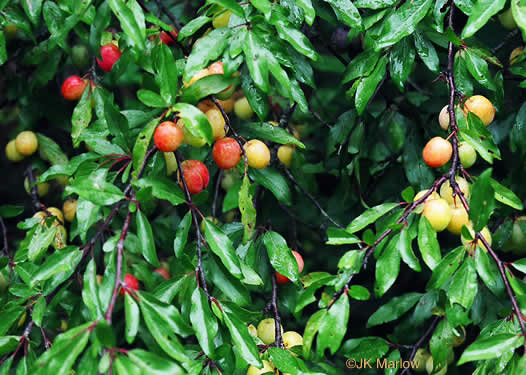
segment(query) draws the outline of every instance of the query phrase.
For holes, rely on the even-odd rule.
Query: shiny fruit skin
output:
[[[171,45],[176,43],[178,35],[178,30],[173,26],[171,28],[175,31],[168,32],[164,32],[164,31],[160,33],[160,42],[166,45]]]
[[[217,109],[209,109],[205,114],[212,128],[214,140],[217,140],[225,137],[226,134],[225,129],[226,124],[221,112]]]
[[[57,217],[60,222],[60,223],[64,223],[64,216],[61,210],[55,207],[48,207],[47,209],[48,213],[55,217]]]
[[[440,194],[441,198],[447,201],[451,205],[456,207],[462,205],[460,199],[456,194],[453,198],[453,189],[451,188],[450,181],[448,180],[444,183],[443,183],[440,189]],[[470,196],[470,192],[469,183],[462,177],[457,176],[455,179],[458,185],[466,200],[469,200]]]
[[[74,75],[67,78],[64,82],[61,89],[62,95],[65,99],[70,101],[77,100],[81,98],[87,85],[87,80],[82,80],[78,75]]]
[[[137,278],[131,274],[127,273],[124,278],[123,282],[126,287],[131,290],[135,291],[139,290],[139,282]],[[124,296],[127,292],[128,294],[130,292],[123,287],[121,287],[120,292],[120,294]]]
[[[234,111],[237,117],[243,120],[248,120],[253,116],[254,112],[251,107],[246,97],[245,97],[238,99],[234,104]]]
[[[436,192],[432,192],[426,199],[425,201],[414,209],[414,212],[418,214],[422,213],[423,209],[424,203],[431,200],[440,198],[439,194]],[[422,197],[427,193],[428,189],[426,189],[421,191],[416,194],[413,200],[413,202],[418,200]]]
[[[170,279],[171,276],[169,272],[166,268],[158,268],[153,271],[155,272],[162,276],[163,278],[167,280]]]
[[[16,140],[10,140],[6,146],[5,152],[8,159],[9,160],[13,162],[18,162],[24,159],[24,156],[19,153],[16,148],[15,141]]]
[[[77,201],[78,200],[66,200],[63,204],[63,209],[62,209],[66,221],[71,222],[73,221],[76,213]]]
[[[423,215],[427,218],[434,230],[438,232],[444,230],[448,225],[451,219],[452,214],[452,210],[449,204],[443,199],[436,199],[425,202],[423,211]]]
[[[165,152],[172,152],[177,150],[181,144],[183,140],[184,136],[183,130],[174,123],[170,121],[165,121],[160,124],[156,129],[154,135],[154,142],[156,146],[160,151]]]
[[[192,194],[197,194],[207,187],[209,182],[209,174],[208,170],[205,165],[201,162],[197,160],[185,160],[182,164],[183,175],[187,185],[188,190]]]
[[[462,204],[452,208],[452,214],[451,219],[446,229],[453,234],[460,235],[462,227],[469,224],[469,216]]]
[[[71,57],[73,65],[79,70],[83,70],[87,68],[89,64],[89,52],[87,47],[86,46],[79,44],[81,45],[75,45],[72,49]]]
[[[450,142],[441,137],[434,137],[427,143],[423,150],[423,157],[424,161],[428,166],[433,167],[440,167],[446,164],[450,160],[453,151],[452,146]]]
[[[290,349],[295,346],[299,346],[303,345],[303,337],[298,333],[294,331],[288,331],[284,333],[283,333],[282,337],[284,345],[286,349]]]
[[[303,271],[304,267],[304,261],[301,255],[296,251],[291,251],[294,256],[298,265],[298,270],[300,274]],[[276,280],[278,284],[284,284],[290,282],[290,281],[291,280],[277,272],[276,273]]]
[[[36,152],[38,148],[38,140],[35,133],[31,131],[23,131],[18,134],[15,140],[16,151],[21,155],[25,156],[29,156]]]
[[[260,140],[255,139],[247,142],[244,146],[245,151],[248,159],[249,166],[257,169],[261,169],[266,167],[270,162],[270,151],[266,145]]]
[[[280,162],[284,164],[289,169],[292,161],[293,155],[295,149],[293,146],[289,145],[283,145],[278,148],[277,155]]]
[[[491,124],[495,116],[496,110],[492,103],[485,97],[481,95],[474,95],[466,100],[464,104],[464,112],[467,117],[467,112],[471,112],[474,114],[487,126]]]
[[[246,374],[247,375],[257,375],[266,374],[272,372],[273,374],[274,370],[274,366],[266,360],[262,360],[263,366],[260,370],[256,367],[251,365],[248,370]]]
[[[242,152],[240,147],[237,141],[232,138],[227,137],[219,140],[215,142],[213,149],[213,157],[215,162],[219,168],[224,169],[230,169],[236,167],[240,160]]]
[[[44,182],[36,185],[37,187],[37,193],[39,197],[43,197],[47,195],[49,191],[50,186],[48,183]],[[31,190],[28,178],[26,177],[24,180],[24,187],[26,191],[30,196],[31,194]]]
[[[214,17],[212,24],[215,29],[220,28],[227,27],[229,23],[231,13],[232,12],[227,10]]]
[[[118,61],[121,56],[121,52],[115,44],[111,43],[101,47],[100,50],[101,59],[98,58],[96,59],[99,66],[102,70],[106,72],[110,72],[114,64]]]
[[[440,126],[443,130],[447,131],[449,126],[449,118],[448,105],[445,105],[440,112],[439,117],[439,122]]]
[[[258,336],[264,344],[269,345],[275,342],[275,322],[273,318],[265,318],[258,324],[257,331]],[[281,328],[282,332],[283,332],[282,326]]]
[[[492,238],[491,233],[487,227],[484,227],[480,232],[482,236],[491,247],[492,242]],[[469,232],[474,239],[475,233],[472,223],[470,222],[467,226]],[[469,245],[472,241],[462,236],[461,237],[461,241],[463,245]],[[478,246],[479,246],[485,250],[486,250],[485,246],[483,245],[482,241],[478,240],[477,242]]]
[[[460,161],[463,167],[466,168],[470,168],[476,161],[477,157],[477,153],[475,149],[469,144],[465,142],[461,142],[459,145],[459,155]]]

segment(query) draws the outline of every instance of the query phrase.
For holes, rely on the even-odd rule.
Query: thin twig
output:
[[[216,207],[219,193],[219,189],[221,182],[222,177],[223,179],[223,171],[224,170],[220,169],[217,175],[215,187],[214,192],[214,196],[211,211],[212,209],[212,217],[215,218],[216,218]]]
[[[431,334],[434,332],[439,321],[442,317],[438,316],[436,316],[433,320],[431,324],[425,332],[413,347],[411,354],[408,360],[410,364],[412,362],[415,356],[417,351]],[[403,375],[411,370],[409,366],[402,371],[401,375]]]
[[[275,325],[275,339],[274,346],[280,348],[284,348],[283,340],[281,330],[281,319],[278,307],[277,281],[275,272],[272,272],[271,276],[272,286],[272,291],[271,308],[274,319]]]

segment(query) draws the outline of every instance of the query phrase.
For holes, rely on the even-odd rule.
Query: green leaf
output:
[[[194,136],[199,138],[203,138],[209,143],[207,144],[212,144],[213,140],[213,132],[207,118],[199,109],[192,105],[185,103],[178,103],[172,108],[179,113],[179,117],[183,119],[185,128]]]
[[[150,122],[148,122],[139,134],[133,148],[133,159],[132,161],[134,170],[133,175],[134,179],[137,179],[139,171],[148,150],[148,148],[154,132],[161,119],[160,117],[152,119]]]
[[[511,263],[512,266],[521,272],[526,274],[526,258],[524,258]]]
[[[256,210],[254,207],[252,199],[253,198],[249,191],[250,187],[250,182],[249,178],[245,174],[239,193],[239,209],[242,216],[241,220],[243,224],[244,228],[243,243],[246,243],[252,236],[253,231],[255,230],[256,220]]]
[[[83,94],[80,100],[75,107],[72,118],[72,130],[71,134],[73,142],[73,147],[78,147],[80,143],[79,137],[80,137],[84,129],[88,127],[91,121],[92,117],[92,109],[91,98],[89,94],[89,90],[86,89]]]
[[[347,226],[346,230],[350,233],[354,233],[363,229],[374,222],[387,213],[399,205],[398,203],[383,203],[367,210],[355,219]]]
[[[261,122],[257,123],[256,122],[252,123],[246,123],[242,124],[239,130],[240,135],[249,137],[254,138],[272,141],[272,142],[282,144],[292,144],[297,146],[301,148],[301,149],[305,149],[305,145],[286,130],[278,126],[274,126],[266,122]]]
[[[221,28],[219,29],[215,29],[202,38],[193,46],[192,51],[188,57],[184,73],[184,82],[189,82],[194,75],[207,66],[209,62],[214,60],[221,56],[221,55],[228,44],[228,38],[231,32],[229,28]]]
[[[41,327],[42,327],[42,322],[45,311],[47,306],[46,299],[44,296],[40,296],[35,304],[33,308],[33,311],[32,318],[36,326]]]
[[[137,91],[137,98],[144,104],[149,107],[160,108],[164,108],[168,106],[168,105],[160,95],[150,90],[145,89],[141,89]]]
[[[126,293],[124,298],[125,318],[126,325],[125,334],[126,340],[128,344],[133,343],[137,334],[139,326],[140,320],[140,316],[139,307],[130,293]]]
[[[228,88],[232,85],[237,86],[238,80],[224,75],[214,74],[215,75],[210,75],[200,79],[187,87],[183,88],[183,95],[182,100],[189,103],[196,104],[201,99],[220,92]]]
[[[32,237],[28,249],[28,260],[33,261],[41,256],[43,252],[47,250],[49,246],[54,242],[55,236],[57,232],[57,228],[54,224],[52,227],[48,228],[44,225],[40,225],[36,232]]]
[[[133,45],[140,50],[144,50],[146,48],[145,39],[145,33],[144,28],[141,28],[137,21],[138,21],[133,12],[122,0],[108,0],[108,3],[112,11],[119,20],[122,29],[129,38]]]
[[[21,338],[20,336],[2,336],[4,337],[0,337],[0,355],[4,356],[5,355],[11,353],[13,353],[16,349]],[[4,368],[0,366],[0,374],[4,375]]]
[[[307,322],[304,333],[303,338],[303,354],[306,359],[311,358],[311,347],[315,337],[321,325],[325,320],[328,313],[327,309],[319,310],[312,315]]]
[[[0,31],[0,66],[4,64],[7,60],[6,42],[4,32],[3,30],[1,33]]]
[[[474,230],[477,232],[481,231],[487,224],[495,206],[494,190],[492,189],[491,178],[492,169],[486,169],[477,179],[470,189],[472,192],[470,200],[470,206],[469,217],[473,224]]]
[[[98,287],[96,275],[96,267],[95,262],[92,258],[87,266],[84,274],[82,295],[82,299],[85,305],[89,310],[93,319],[98,319],[102,318],[103,314],[102,308],[100,302],[98,295]]]
[[[268,113],[270,109],[269,102],[266,95],[260,88],[256,86],[246,66],[244,64],[241,70],[241,84],[242,88],[251,107],[262,122],[267,118]]]
[[[137,233],[144,258],[151,264],[155,267],[159,267],[159,261],[157,255],[152,229],[148,219],[141,210],[137,210],[136,215],[136,219]]]
[[[389,55],[389,71],[392,79],[399,89],[402,91],[405,83],[411,73],[415,58],[415,50],[412,45],[409,37],[405,37],[393,46]]]
[[[485,25],[491,18],[493,16],[503,9],[506,4],[506,0],[477,0],[472,8],[471,13],[463,30],[461,36],[462,39],[465,39],[473,35]]]
[[[467,68],[471,75],[483,86],[490,90],[495,91],[496,87],[491,74],[489,70],[487,61],[469,49],[469,48],[464,50],[465,54],[465,59]]]
[[[200,28],[212,20],[211,18],[203,15],[204,16],[200,16],[193,19],[182,27],[179,31],[178,38],[178,40],[183,40],[183,39],[195,34]]]
[[[353,28],[362,29],[362,22],[360,14],[358,10],[351,0],[323,0],[330,5],[336,14],[339,19],[347,25]]]
[[[349,289],[349,295],[353,298],[359,300],[368,300],[370,297],[370,293],[367,288],[364,287],[359,285],[352,285]]]
[[[380,53],[371,49],[367,49],[355,57],[350,64],[347,65],[343,79],[342,83],[347,83],[352,81],[357,78],[370,75],[374,69],[380,57]]]
[[[159,355],[140,349],[134,349],[127,352],[128,358],[141,369],[143,374],[156,375],[182,375],[186,373],[179,365]]]
[[[397,246],[400,251],[401,258],[410,268],[420,273],[421,269],[420,262],[414,253],[412,247],[412,239],[409,233],[409,229],[405,228],[400,233],[399,240]]]
[[[54,141],[50,138],[40,133],[36,133],[38,140],[39,149],[39,154],[43,160],[48,160],[52,165],[61,164],[65,164],[68,162],[68,158],[61,149],[59,145]]]
[[[281,39],[288,41],[292,45],[295,50],[314,61],[318,60],[318,55],[308,38],[300,31],[290,26],[285,22],[275,22],[274,25]],[[345,0],[347,1],[352,4],[349,0]],[[336,0],[339,2],[342,0]]]
[[[21,4],[26,14],[30,20],[35,26],[39,24],[40,19],[40,15],[42,7],[43,0],[21,0]]]
[[[328,310],[324,318],[319,327],[317,343],[317,351],[321,356],[327,347],[328,348],[333,356],[338,350],[348,328],[349,311],[350,309],[348,297],[346,293],[343,293]]]
[[[258,368],[262,366],[258,349],[251,335],[249,334],[247,326],[234,314],[227,313],[223,308],[223,314],[222,314],[224,322],[230,333],[233,343],[243,359],[251,365],[258,367]]]
[[[511,8],[514,20],[521,31],[524,38],[525,36],[526,39],[526,5],[522,2],[519,0],[512,0],[511,3]]]
[[[201,288],[196,288],[192,294],[192,299],[191,297],[192,304],[190,310],[190,320],[200,345],[204,352],[208,356],[213,356],[215,349],[214,340],[218,332],[218,323],[210,308],[209,302],[204,292]]]
[[[440,262],[434,269],[431,277],[426,286],[426,290],[428,291],[442,287],[458,268],[464,257],[466,250],[464,246],[459,247],[450,251]]]
[[[30,286],[33,287],[38,283],[46,280],[59,273],[65,272],[72,273],[82,258],[82,253],[76,246],[67,246],[59,251],[55,252],[46,258],[44,264],[39,267],[37,272],[32,277]]]
[[[483,281],[488,288],[496,296],[501,298],[504,294],[504,285],[501,277],[500,277],[498,269],[494,261],[489,259],[489,257],[486,251],[475,251],[475,264],[477,272],[479,276]]]
[[[217,4],[226,9],[230,10],[234,14],[241,18],[244,18],[244,11],[240,4],[233,0],[209,0],[206,2],[210,3]]]
[[[90,174],[76,177],[72,184],[66,187],[65,191],[69,194],[77,194],[81,197],[98,205],[110,205],[124,199],[124,194],[118,187],[106,181],[108,170],[106,169],[97,169]]]
[[[383,305],[374,313],[370,317],[367,322],[367,328],[373,327],[382,324],[395,320],[399,318],[411,309],[418,301],[424,294],[413,292],[412,293],[408,293],[398,297],[395,297],[387,303]]]
[[[358,114],[358,115],[362,115],[365,110],[368,103],[371,98],[375,92],[377,87],[383,79],[385,75],[386,71],[387,61],[387,56],[381,57],[371,75],[367,77],[361,79],[356,89],[355,104]]]
[[[329,227],[327,230],[327,236],[328,240],[327,240],[326,244],[331,245],[336,245],[353,244],[363,242],[356,236],[351,234],[345,230],[339,228],[333,227]]]
[[[424,261],[428,267],[432,270],[434,270],[441,260],[441,254],[436,232],[432,227],[426,217],[422,215],[419,222],[418,229],[418,245]]]
[[[469,310],[471,307],[478,291],[477,274],[475,267],[475,262],[472,257],[468,257],[461,266],[454,276],[452,281],[447,291],[448,298],[451,304],[457,303]]]
[[[242,277],[242,273],[239,259],[236,254],[231,240],[221,229],[211,222],[205,220],[204,223],[206,240],[209,245],[211,250],[217,255],[228,270],[232,275],[239,279]]]
[[[177,258],[180,258],[182,255],[187,242],[189,230],[191,226],[192,222],[192,214],[189,210],[181,221],[177,229],[176,234],[174,241],[174,252]]]
[[[263,169],[259,169],[249,168],[249,175],[253,181],[263,186],[272,192],[277,199],[283,203],[290,206],[292,204],[291,199],[291,192],[289,187],[284,177],[276,169],[269,167]]]
[[[292,253],[285,240],[280,234],[272,231],[265,232],[263,239],[264,243],[267,250],[270,262],[274,269],[282,275],[288,278],[296,284],[299,280],[299,273],[297,261]]]
[[[453,353],[453,328],[448,320],[449,319],[442,319],[438,324],[430,340],[430,344],[429,345],[433,360],[433,368],[435,371],[440,368],[447,367],[447,362],[449,358]]]
[[[490,359],[499,357],[504,353],[510,352],[521,345],[523,340],[519,335],[508,333],[502,333],[487,337],[479,338],[463,352],[457,364],[459,366],[467,362]]]
[[[0,217],[5,218],[12,218],[18,216],[24,212],[24,208],[23,206],[9,205],[4,205],[0,206]]]
[[[316,14],[315,10],[312,4],[311,0],[296,0],[296,5],[303,9],[304,13],[305,21],[310,27],[313,24]]]
[[[496,200],[513,208],[517,210],[523,210],[523,204],[519,197],[512,191],[492,178],[490,178],[490,184],[494,192],[494,196]]]
[[[414,0],[405,3],[397,9],[392,12],[380,25],[380,30],[377,31],[379,38],[375,40],[375,48],[377,51],[396,43],[406,36],[412,34],[418,24],[426,15],[433,2],[432,0]]]
[[[151,187],[152,191],[152,195],[157,198],[169,201],[174,207],[186,201],[183,193],[179,185],[172,180],[166,177],[162,176],[148,176],[136,181],[135,185],[141,188],[147,188]]]
[[[413,34],[415,45],[416,50],[419,56],[427,67],[433,72],[438,72],[439,68],[439,59],[436,51],[433,45],[430,40],[425,37],[422,32],[417,31]]]
[[[400,270],[400,255],[398,247],[399,243],[400,233],[391,238],[386,247],[383,251],[376,264],[375,281],[374,289],[377,296],[381,296],[393,285],[397,278]]]

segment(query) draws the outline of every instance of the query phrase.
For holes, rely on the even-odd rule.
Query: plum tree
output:
[[[449,118],[448,105],[447,105],[443,107],[439,114],[439,122],[440,126],[443,130],[447,131],[449,126]]]
[[[207,111],[206,110],[205,114],[209,122],[212,127],[214,139],[216,141],[226,136],[225,126],[226,124],[222,114],[218,109],[211,109]]]
[[[10,161],[14,162],[18,162],[24,159],[24,155],[21,154],[17,151],[16,147],[15,140],[10,140],[12,141],[9,141],[5,148],[6,156]]]
[[[434,137],[428,142],[424,148],[422,153],[423,157],[425,163],[431,167],[440,167],[448,163],[452,155],[453,150],[450,142],[441,137]]]
[[[248,370],[246,374],[247,375],[258,375],[270,373],[274,373],[274,371],[275,367],[269,362],[265,360],[261,360],[263,364],[261,368],[251,365]]]
[[[424,189],[426,190],[422,190],[416,194],[413,200],[415,202],[421,199],[428,191],[428,189]],[[437,192],[433,191],[425,200],[424,202],[435,199],[439,199],[441,197],[440,196]],[[418,214],[422,213],[424,204],[421,204],[415,208],[414,212]]]
[[[303,337],[298,333],[294,331],[288,331],[283,333],[282,340],[283,338],[283,343],[286,349],[290,349],[295,346],[299,346],[303,345]]]
[[[278,148],[277,154],[279,161],[288,168],[290,167],[295,149],[294,146],[288,145],[283,145]]]
[[[463,226],[468,225],[469,221],[468,213],[467,212],[462,204],[458,204],[452,208],[451,218],[449,223],[446,229],[451,233],[459,235]]]
[[[480,234],[486,241],[490,246],[492,243],[492,238],[491,233],[487,227],[484,227],[480,232]],[[475,232],[473,228],[473,226],[471,222],[469,222],[466,226],[472,238],[476,237],[475,236]],[[461,236],[461,241],[463,245],[467,245],[471,244],[473,240],[466,238],[468,237]],[[486,249],[478,239],[477,243],[481,248]]]

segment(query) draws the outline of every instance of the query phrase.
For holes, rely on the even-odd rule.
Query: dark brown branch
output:
[[[2,217],[0,217],[0,225],[2,230],[3,240],[3,252],[9,259],[8,243],[7,234],[7,230],[4,221]]]
[[[35,183],[36,181],[32,166],[31,165],[27,167],[25,174],[27,176],[30,188],[30,192],[34,209],[34,211],[38,211],[42,209],[43,205],[40,201],[40,199],[38,193],[37,186]]]
[[[115,304],[122,282],[122,267],[123,255],[124,243],[128,233],[129,227],[131,220],[131,211],[130,206],[124,223],[122,228],[121,235],[116,247],[117,255],[116,274],[116,278],[114,287],[109,307],[105,315],[106,320],[111,326],[112,319],[112,315]]]
[[[214,192],[214,196],[211,210],[212,212],[212,217],[216,219],[216,209],[219,192],[219,188],[221,183],[221,179],[223,178],[223,171],[221,168],[218,173],[216,178],[216,182]]]
[[[275,272],[271,272],[272,290],[272,297],[270,305],[275,324],[275,341],[273,345],[279,348],[284,348],[283,340],[282,336],[281,327],[281,319],[278,307],[277,281]]]
[[[167,16],[178,31],[182,28],[182,25],[166,6],[164,5],[162,0],[155,0],[157,5],[166,16]]]
[[[441,318],[440,316],[436,316],[433,320],[431,324],[425,332],[413,347],[411,354],[408,360],[410,362],[412,362],[415,356],[417,351],[434,331],[435,330],[438,323]],[[401,375],[408,373],[410,371],[410,367],[406,367],[402,372]]]

